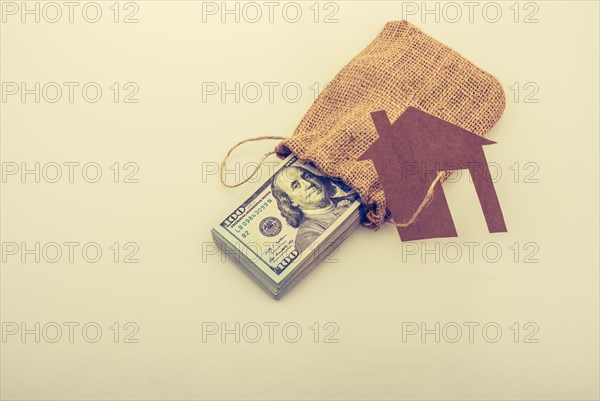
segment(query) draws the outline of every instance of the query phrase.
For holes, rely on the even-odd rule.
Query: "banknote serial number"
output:
[[[256,206],[254,211],[250,214],[235,227],[231,227],[246,211],[244,207],[240,207],[224,220],[223,224],[224,224],[226,228],[233,228],[236,234],[240,234],[241,232],[244,239],[248,232],[243,233],[242,232],[248,224],[265,210],[273,201],[272,199],[268,199],[261,203],[260,205]]]

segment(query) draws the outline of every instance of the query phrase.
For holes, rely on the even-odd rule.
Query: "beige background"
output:
[[[5,170],[12,163],[99,163],[104,174],[98,183],[86,183],[78,168],[72,184],[64,174],[59,183],[34,182],[33,176],[7,176],[2,184],[1,235],[4,244],[97,243],[103,252],[100,262],[86,263],[79,249],[72,264],[65,253],[57,264],[5,252],[1,273],[1,316],[4,339],[1,345],[1,397],[10,399],[599,399],[598,301],[598,185],[599,3],[546,1],[520,5],[517,23],[513,2],[496,2],[503,13],[496,24],[484,20],[481,9],[493,20],[496,5],[480,2],[469,22],[468,8],[459,1],[463,17],[454,23],[455,11],[439,3],[441,20],[423,13],[421,2],[410,3],[420,9],[409,20],[499,78],[507,92],[507,110],[489,137],[499,143],[486,149],[488,160],[497,164],[502,175],[495,184],[510,232],[489,235],[469,179],[444,184],[460,237],[402,245],[391,225],[375,233],[360,227],[328,262],[321,265],[278,303],[270,299],[232,261],[210,253],[210,228],[252,190],[252,184],[233,191],[222,187],[215,174],[203,177],[235,142],[254,135],[289,135],[314,99],[313,83],[325,84],[355,54],[374,38],[387,21],[400,18],[413,6],[391,1],[319,3],[319,23],[314,23],[314,2],[297,2],[303,16],[294,24],[282,17],[283,1],[275,8],[274,23],[268,22],[268,7],[258,1],[263,13],[261,21],[220,22],[220,14],[202,19],[202,1],[140,1],[136,24],[113,23],[112,2],[99,2],[104,14],[97,24],[85,22],[78,7],[73,22],[20,21],[19,16],[6,15],[1,27],[1,81],[5,83],[96,82],[104,89],[100,101],[88,104],[77,90],[72,104],[65,96],[55,104],[11,95],[1,105],[1,156]],[[263,95],[253,104],[254,91],[242,95],[238,104],[230,94],[223,103],[217,95],[202,99],[202,84],[260,83]],[[133,162],[139,166],[138,183],[113,183],[111,164]],[[136,82],[138,103],[112,102],[111,83]],[[110,244],[137,243],[137,263],[114,262]],[[202,337],[208,321],[241,329],[239,344],[233,335]],[[275,143],[259,143],[239,151],[234,162],[254,161]],[[437,344],[434,335],[402,337],[409,322],[432,329],[440,322],[441,339]],[[40,341],[7,333],[24,322],[32,330],[40,322]],[[81,335],[81,328],[90,322],[102,328],[102,338],[91,344]],[[293,81],[303,90],[297,102],[285,101],[280,88]],[[280,329],[287,323],[303,329],[298,343],[287,341]],[[498,342],[488,342],[481,332],[485,323],[503,329]],[[136,343],[123,342],[128,321],[137,324]],[[528,82],[537,85],[536,103],[524,103]],[[481,250],[485,245],[493,259],[496,247],[503,252],[496,263],[486,261]],[[52,344],[52,321],[63,328],[61,339]],[[271,103],[264,82],[279,82]],[[261,338],[254,344],[253,322],[264,328]],[[77,322],[72,344],[64,322]],[[278,322],[271,344],[265,322]],[[479,324],[470,343],[466,323]],[[110,328],[116,321],[121,330],[116,344]],[[466,242],[478,243],[471,263]],[[338,23],[322,23],[323,17],[333,11]],[[336,344],[323,339],[337,326]],[[453,342],[455,324],[463,328],[462,338]],[[534,11],[538,23],[523,23],[524,17]],[[314,342],[314,322],[321,328],[318,342]],[[535,250],[538,263],[523,262]],[[463,256],[452,263],[457,246]]]

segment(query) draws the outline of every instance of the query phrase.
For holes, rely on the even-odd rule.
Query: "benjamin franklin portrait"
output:
[[[356,194],[349,194],[339,197],[335,196],[338,190],[332,180],[314,173],[308,169],[297,166],[289,166],[276,173],[272,179],[271,188],[281,214],[291,227],[298,228],[295,240],[295,247],[300,252],[306,249],[330,226],[346,211],[356,197]],[[347,187],[343,184],[335,182],[344,192]]]

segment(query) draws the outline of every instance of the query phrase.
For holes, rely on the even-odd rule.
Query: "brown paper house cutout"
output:
[[[469,170],[482,208],[489,232],[507,232],[501,209],[490,174],[482,146],[496,143],[413,107],[409,107],[392,125],[384,110],[370,113],[379,137],[357,160],[372,160],[379,177],[389,209],[395,222],[400,223],[408,221],[424,199],[438,172],[467,169]],[[429,205],[424,208],[413,223],[406,228],[398,227],[398,232],[402,241],[449,237],[456,237],[457,233],[440,181],[435,186],[433,197]]]

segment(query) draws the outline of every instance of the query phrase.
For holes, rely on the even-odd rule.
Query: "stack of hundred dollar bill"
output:
[[[309,163],[303,163],[294,155],[290,155],[275,169],[273,173],[245,202],[229,211],[212,230],[214,241],[256,281],[259,285],[277,300],[319,263],[330,255],[360,222],[360,203],[358,195],[342,182],[325,176]]]

